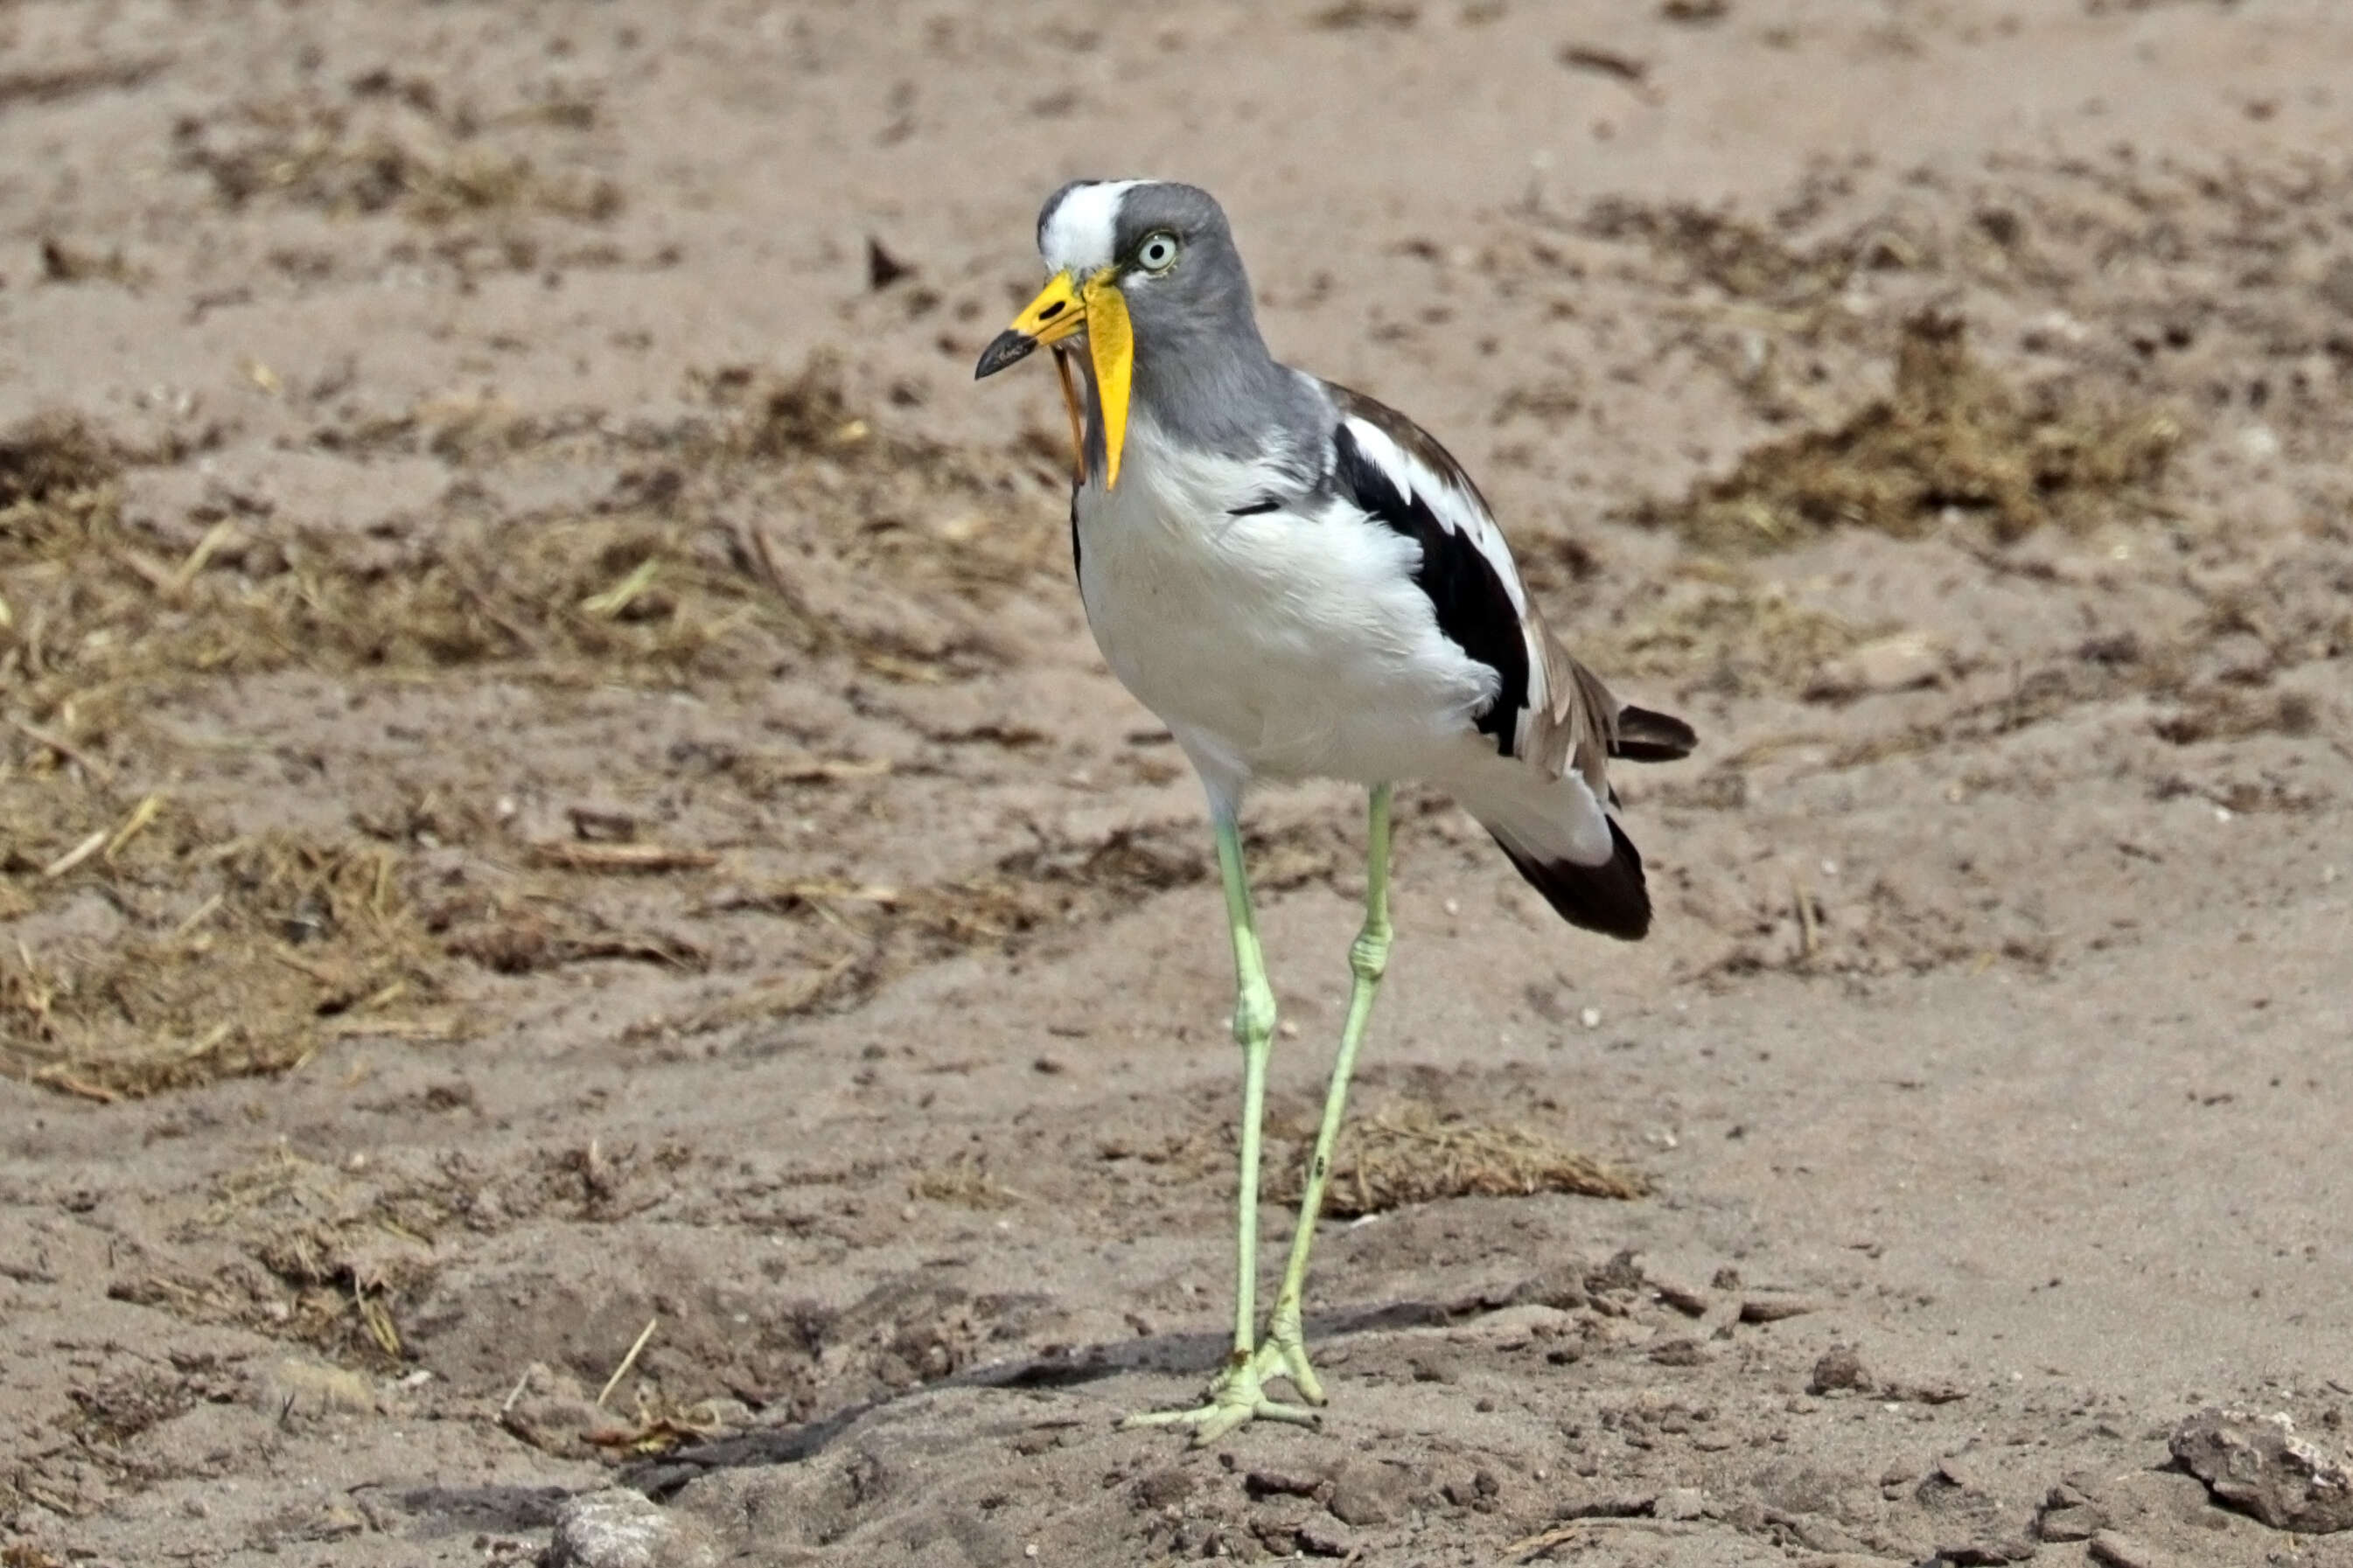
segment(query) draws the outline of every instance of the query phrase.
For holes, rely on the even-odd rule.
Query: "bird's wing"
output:
[[[1374,519],[1416,540],[1422,551],[1415,581],[1430,597],[1442,634],[1499,674],[1499,693],[1476,727],[1494,740],[1498,751],[1559,777],[1577,771],[1599,800],[1609,799],[1605,763],[1613,754],[1648,762],[1688,752],[1694,739],[1680,721],[1619,704],[1599,679],[1565,650],[1525,591],[1507,544],[1476,485],[1439,442],[1408,417],[1366,395],[1335,385],[1329,389],[1339,414],[1332,484]]]

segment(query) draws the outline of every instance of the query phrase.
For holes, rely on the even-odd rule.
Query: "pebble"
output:
[[[2038,1517],[2036,1534],[2042,1542],[2063,1543],[2088,1540],[2099,1532],[2101,1515],[2097,1510],[2084,1505],[2048,1510]]]
[[[611,1415],[580,1395],[559,1393],[524,1395],[501,1414],[501,1424],[512,1435],[542,1452],[570,1457],[587,1450],[592,1445],[592,1435],[617,1431],[620,1425]]]
[[[1704,1494],[1698,1488],[1672,1488],[1661,1492],[1652,1505],[1652,1517],[1668,1521],[1689,1521],[1702,1518],[1706,1510]]]
[[[1318,1519],[1310,1519],[1299,1526],[1295,1533],[1296,1543],[1301,1552],[1311,1557],[1348,1558],[1356,1554],[1357,1546],[1348,1532],[1337,1525]]]
[[[2089,1561],[2107,1568],[2176,1568],[2176,1560],[2168,1554],[2162,1554],[2139,1541],[2116,1531],[2104,1531],[2092,1536],[2088,1548]]]
[[[1875,1381],[1862,1362],[1858,1351],[1852,1345],[1840,1344],[1833,1346],[1817,1361],[1806,1387],[1809,1394],[1820,1395],[1832,1392],[1865,1392],[1875,1386]]]
[[[1245,1490],[1253,1497],[1278,1495],[1306,1497],[1314,1496],[1324,1484],[1324,1479],[1316,1476],[1272,1470],[1254,1470],[1246,1475],[1244,1482]]]
[[[1372,1467],[1359,1464],[1345,1467],[1335,1478],[1326,1507],[1333,1516],[1345,1524],[1361,1528],[1375,1527],[1391,1522],[1395,1515],[1388,1484],[1380,1471]]]
[[[1712,1292],[1687,1279],[1646,1264],[1643,1272],[1650,1287],[1664,1303],[1687,1316],[1697,1318],[1706,1314],[1713,1303]]]
[[[1155,1470],[1139,1479],[1134,1485],[1134,1494],[1138,1501],[1146,1507],[1157,1509],[1181,1502],[1193,1493],[1197,1483],[1189,1473],[1181,1468],[1171,1467]]]
[[[548,1568],[716,1568],[721,1553],[699,1524],[667,1511],[633,1489],[613,1489],[570,1498],[560,1507],[545,1562]]]
[[[1766,1292],[1747,1294],[1740,1302],[1739,1316],[1742,1321],[1753,1324],[1774,1322],[1821,1310],[1821,1304],[1813,1299],[1792,1294]]]
[[[2036,1542],[2022,1537],[2005,1535],[1940,1547],[1936,1559],[1941,1563],[1949,1563],[1955,1568],[1999,1568],[2002,1565],[2028,1562],[2038,1552]]]
[[[2172,1433],[2168,1447],[2173,1458],[2206,1484],[2214,1500],[2246,1512],[2276,1529],[2306,1533],[2324,1533],[2353,1529],[2353,1469],[2296,1434],[2293,1421],[2284,1414],[2259,1415],[2242,1410],[2209,1407],[2183,1420]]]

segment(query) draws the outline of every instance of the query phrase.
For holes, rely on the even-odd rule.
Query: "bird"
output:
[[[1621,702],[1564,648],[1525,585],[1493,512],[1462,467],[1422,427],[1377,400],[1280,363],[1266,345],[1229,218],[1212,195],[1180,182],[1077,180],[1052,193],[1036,222],[1047,284],[979,356],[976,381],[1050,349],[1075,444],[1070,528],[1079,592],[1092,636],[1113,675],[1166,725],[1206,791],[1237,978],[1233,1033],[1242,1051],[1234,1341],[1200,1405],[1128,1416],[1131,1425],[1183,1426],[1205,1445],[1255,1419],[1314,1425],[1327,1397],[1306,1351],[1302,1318],[1309,1256],[1356,1057],[1394,942],[1388,900],[1393,790],[1410,781],[1444,790],[1482,825],[1516,870],[1569,925],[1623,940],[1641,939],[1652,921],[1642,865],[1606,774],[1610,761],[1664,762],[1689,754],[1697,735],[1682,719]],[[1367,790],[1367,862],[1363,922],[1350,948],[1351,993],[1282,1279],[1262,1337],[1255,1316],[1263,1089],[1277,1022],[1244,865],[1240,816],[1251,785],[1312,777],[1345,780]],[[1275,1381],[1287,1380],[1302,1404],[1271,1397]]]

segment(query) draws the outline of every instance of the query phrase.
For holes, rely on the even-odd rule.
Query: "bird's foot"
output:
[[[1273,1347],[1271,1342],[1247,1356],[1239,1352],[1212,1381],[1206,1404],[1188,1409],[1148,1412],[1130,1415],[1122,1422],[1123,1430],[1148,1426],[1176,1426],[1191,1427],[1194,1447],[1209,1445],[1252,1420],[1272,1420],[1311,1426],[1321,1425],[1318,1414],[1305,1407],[1268,1399],[1263,1393],[1261,1363]],[[1303,1352],[1298,1359],[1299,1369],[1305,1370]],[[1314,1396],[1320,1399],[1320,1388]]]
[[[1278,1305],[1266,1334],[1252,1356],[1252,1370],[1261,1382],[1276,1377],[1287,1378],[1302,1399],[1311,1405],[1324,1405],[1328,1399],[1307,1357],[1299,1311]]]

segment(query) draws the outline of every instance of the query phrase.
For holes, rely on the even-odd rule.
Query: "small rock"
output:
[[[1677,1337],[1655,1344],[1649,1352],[1649,1360],[1657,1364],[1672,1367],[1693,1367],[1706,1363],[1712,1357],[1706,1346],[1693,1337]]]
[[[1296,1548],[1298,1531],[1305,1521],[1305,1516],[1295,1510],[1259,1515],[1248,1520],[1249,1531],[1270,1551],[1287,1555]]]
[[[1888,1398],[1934,1405],[1956,1403],[1968,1397],[1968,1390],[1957,1384],[1947,1382],[1900,1384],[1886,1393]]]
[[[1901,690],[1935,683],[1945,675],[1949,658],[1943,646],[1926,633],[1910,631],[1875,639],[1824,662],[1804,694],[1810,700],[1829,700]]]
[[[1341,1522],[1361,1529],[1388,1524],[1395,1517],[1391,1483],[1380,1469],[1370,1465],[1355,1464],[1344,1467],[1336,1476],[1326,1506],[1329,1512]]]
[[[1297,1528],[1294,1538],[1299,1551],[1311,1557],[1347,1558],[1356,1554],[1357,1549],[1353,1537],[1338,1526],[1322,1520],[1311,1518]]]
[[[2063,1482],[2050,1489],[2038,1510],[2033,1529],[2037,1539],[2048,1542],[2071,1542],[2087,1540],[2107,1527],[2109,1521],[2107,1510],[2094,1500],[2090,1495],[2073,1483]]]
[[[2088,1548],[2089,1561],[2111,1568],[2176,1568],[2176,1560],[2169,1554],[2162,1553],[2132,1537],[2112,1531],[2103,1531],[2092,1536]]]
[[[2003,1535],[1938,1548],[1937,1558],[1938,1563],[1953,1564],[1953,1568],[1993,1568],[2031,1560],[2038,1551],[2036,1543],[2021,1536]]]
[[[1697,1488],[1673,1488],[1662,1491],[1653,1503],[1651,1511],[1655,1518],[1669,1521],[1688,1521],[1701,1518],[1706,1513],[1704,1493]]]
[[[1583,1268],[1577,1265],[1560,1265],[1522,1282],[1512,1290],[1510,1300],[1513,1305],[1538,1305],[1563,1310],[1572,1310],[1586,1306],[1588,1300]]]
[[[2184,1420],[2172,1433],[2168,1447],[2175,1460],[2205,1483],[2215,1500],[2247,1512],[2274,1528],[2306,1533],[2327,1533],[2353,1528],[2353,1470],[2295,1434],[2293,1421],[2284,1414],[2258,1415],[2249,1412],[2210,1407]]]
[[[1939,1459],[1936,1473],[1951,1486],[1964,1491],[1981,1493],[1987,1490],[1982,1478],[1974,1464],[1958,1455],[1949,1455]]]
[[[1813,1369],[1807,1386],[1807,1393],[1819,1396],[1833,1392],[1867,1392],[1875,1386],[1875,1381],[1864,1365],[1857,1350],[1852,1345],[1835,1344],[1819,1359]]]
[[[1153,1471],[1142,1477],[1134,1483],[1134,1494],[1137,1501],[1145,1507],[1155,1509],[1166,1507],[1181,1502],[1194,1493],[1197,1484],[1193,1476],[1182,1468],[1170,1467]]]
[[[1606,1262],[1588,1270],[1584,1280],[1584,1288],[1588,1296],[1611,1291],[1631,1291],[1640,1289],[1645,1281],[1639,1253],[1630,1248],[1619,1251]]]
[[[1820,1304],[1810,1298],[1786,1293],[1763,1292],[1746,1294],[1740,1305],[1739,1317],[1742,1321],[1752,1324],[1770,1323],[1820,1310]]]
[[[1555,1521],[1565,1521],[1594,1518],[1635,1518],[1654,1515],[1661,1493],[1647,1491],[1600,1492],[1594,1491],[1568,1497],[1556,1506],[1554,1515]]]
[[[1313,1497],[1324,1483],[1321,1477],[1270,1470],[1254,1470],[1245,1476],[1244,1489],[1254,1498],[1275,1496]]]
[[[558,1394],[525,1395],[501,1415],[501,1423],[512,1434],[543,1453],[575,1457],[587,1446],[592,1434],[619,1429],[611,1415],[584,1397]]]
[[[2046,1542],[2070,1542],[2088,1540],[2099,1532],[2105,1521],[2101,1510],[2086,1505],[2043,1510],[2038,1516],[2034,1530],[2039,1539]]]
[[[697,1523],[666,1510],[635,1490],[616,1489],[573,1497],[559,1508],[546,1562],[548,1568],[715,1568],[720,1556],[716,1544]]]
[[[1837,1558],[1860,1553],[1863,1543],[1827,1518],[1813,1514],[1791,1517],[1787,1528],[1810,1551]]]
[[[1705,1315],[1713,1303],[1712,1294],[1708,1289],[1678,1276],[1655,1269],[1646,1269],[1646,1278],[1651,1288],[1663,1302],[1686,1316],[1696,1318]]]

